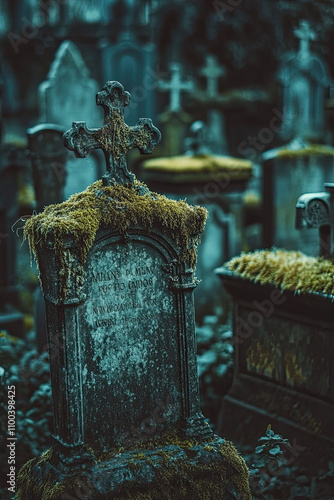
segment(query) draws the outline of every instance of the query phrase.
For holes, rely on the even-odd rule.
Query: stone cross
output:
[[[216,97],[218,93],[218,82],[219,78],[225,75],[225,69],[219,65],[216,57],[212,55],[208,55],[206,58],[206,66],[201,69],[201,74],[206,77],[207,81],[207,93],[209,97]]]
[[[177,63],[173,63],[170,67],[171,73],[171,81],[160,81],[158,87],[162,90],[170,91],[170,102],[169,111],[176,112],[181,111],[181,91],[190,91],[194,89],[194,83],[192,80],[182,81],[181,76],[181,65]]]
[[[140,118],[135,126],[128,126],[124,121],[124,108],[130,103],[130,95],[119,82],[109,81],[104,86],[102,91],[97,93],[96,103],[104,108],[104,120],[105,124],[102,128],[88,129],[85,121],[74,122],[72,128],[64,134],[64,143],[67,148],[75,153],[76,157],[85,158],[93,149],[101,149],[104,153],[106,160],[107,173],[102,177],[104,185],[108,185],[116,183],[134,183],[134,175],[127,170],[126,153],[133,148],[138,148],[143,155],[151,153],[155,145],[160,141],[161,135],[158,129],[153,126],[151,119],[147,118]]]
[[[308,21],[302,20],[300,23],[299,27],[294,30],[294,33],[300,42],[299,49],[299,56],[304,60],[308,60],[310,53],[310,40],[316,40],[316,33],[312,30]]]

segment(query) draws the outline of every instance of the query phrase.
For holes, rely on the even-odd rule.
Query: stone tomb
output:
[[[231,444],[214,435],[200,414],[195,342],[193,292],[196,282],[193,272],[196,241],[204,226],[207,211],[151,193],[126,170],[126,150],[136,146],[144,153],[150,153],[161,135],[149,119],[142,119],[132,128],[123,122],[123,111],[131,97],[118,82],[108,82],[96,98],[105,110],[105,127],[89,130],[84,122],[77,122],[65,135],[65,145],[79,155],[87,155],[92,148],[103,148],[107,162],[107,172],[102,179],[61,205],[49,207],[26,224],[26,233],[37,257],[46,305],[54,415],[54,445],[48,453],[25,464],[18,477],[21,499],[42,499],[46,493],[55,499],[67,498],[84,489],[86,499],[146,498],[231,498],[230,493],[250,500],[247,468]]]
[[[333,282],[334,268],[332,261],[304,255],[295,251],[277,250],[271,251],[262,250],[252,253],[246,253],[233,259],[217,271],[226,289],[233,296],[233,329],[235,349],[235,363],[233,384],[223,401],[219,427],[231,439],[242,438],[247,445],[254,445],[263,428],[270,423],[295,446],[291,452],[297,465],[304,466],[313,475],[320,468],[327,469],[334,443],[332,426],[334,415],[334,385],[333,370],[334,348],[333,335],[334,291]],[[249,430],[246,435],[241,431],[245,425]]]

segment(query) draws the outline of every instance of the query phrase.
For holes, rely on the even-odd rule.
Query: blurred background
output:
[[[333,182],[334,76],[334,1],[230,0],[223,1],[137,0],[0,0],[0,369],[3,395],[4,384],[18,384],[17,425],[20,464],[46,450],[51,442],[52,423],[51,400],[44,306],[36,268],[23,235],[24,221],[51,203],[57,203],[80,191],[103,175],[105,168],[103,155],[98,151],[86,159],[76,159],[62,146],[62,134],[77,120],[86,121],[88,127],[102,127],[104,113],[95,103],[95,96],[107,80],[118,80],[133,97],[124,117],[128,125],[134,125],[140,117],[149,117],[162,132],[162,141],[149,158],[132,151],[128,156],[128,167],[152,189],[175,199],[184,199],[208,207],[209,218],[199,251],[196,275],[202,281],[195,294],[200,385],[203,412],[215,430],[219,428],[223,398],[232,384],[234,346],[232,328],[232,301],[214,270],[239,252],[276,246],[303,251],[310,256],[318,255],[319,245],[316,228],[306,232],[295,230],[295,203],[302,193],[323,190],[323,182]],[[267,478],[265,498],[311,498],[312,478],[300,471],[292,474],[292,468],[277,484],[277,475]],[[6,434],[5,406],[2,401],[0,423],[2,437]],[[252,446],[241,449],[252,463]]]

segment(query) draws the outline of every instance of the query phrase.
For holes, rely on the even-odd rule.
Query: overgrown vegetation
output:
[[[282,290],[289,290],[298,293],[304,293],[315,292],[330,295],[334,295],[334,264],[332,259],[327,259],[320,257],[310,257],[298,251],[288,251],[281,249],[274,249],[272,250],[260,250],[248,253],[244,253],[239,256],[235,257],[225,264],[227,268],[240,277],[262,285],[268,284],[276,287]]]
[[[195,266],[196,260],[196,246],[199,240],[199,236],[203,230],[207,216],[207,210],[199,206],[190,206],[184,201],[177,201],[171,200],[162,195],[150,192],[145,185],[137,181],[133,184],[107,186],[103,186],[102,181],[97,181],[81,193],[73,195],[64,203],[48,206],[43,213],[34,216],[27,220],[24,231],[25,236],[29,239],[30,247],[37,258],[37,249],[42,246],[51,235],[58,269],[62,270],[60,288],[60,295],[66,295],[67,269],[69,256],[66,247],[66,237],[73,236],[75,251],[80,265],[84,265],[88,252],[93,244],[98,229],[103,228],[118,231],[123,235],[131,227],[139,226],[149,231],[154,227],[159,228],[177,243],[181,250],[180,259],[188,260],[191,266]]]

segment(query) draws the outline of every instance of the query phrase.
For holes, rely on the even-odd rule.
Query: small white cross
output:
[[[225,69],[221,66],[219,64],[216,57],[212,55],[208,55],[206,58],[206,66],[201,69],[201,74],[207,78],[207,92],[208,96],[212,97],[216,97],[218,94],[218,82],[219,78],[225,75]]]
[[[159,88],[162,90],[170,90],[170,111],[176,112],[181,110],[181,91],[190,91],[194,89],[194,83],[192,80],[182,81],[181,76],[181,65],[177,63],[173,63],[170,67],[171,73],[171,81],[159,81]]]

